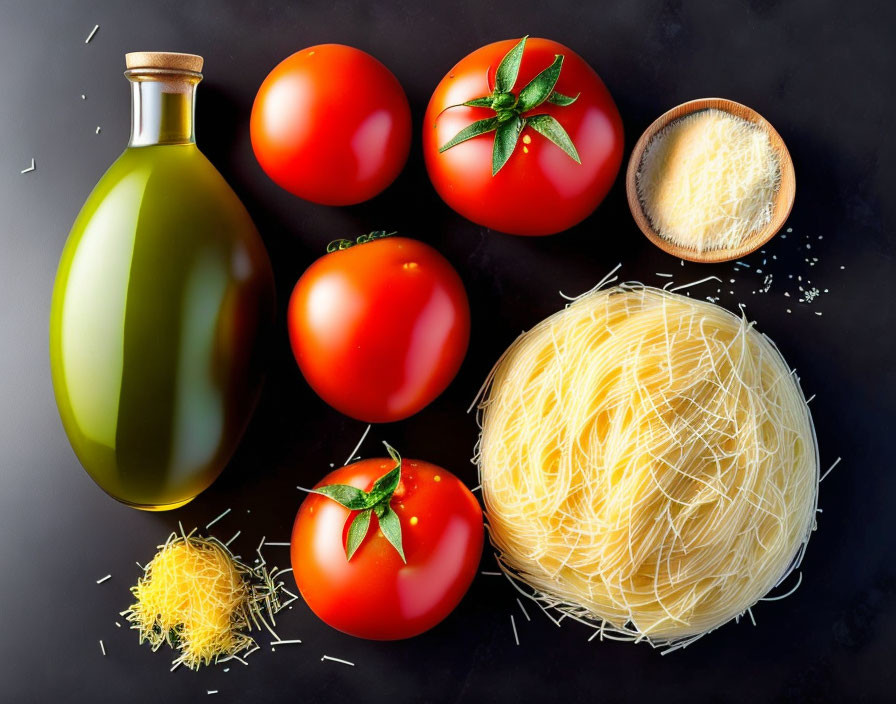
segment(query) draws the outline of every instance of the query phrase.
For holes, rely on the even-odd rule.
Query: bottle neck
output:
[[[129,147],[169,144],[186,144],[195,143],[194,116],[196,86],[201,79],[201,74],[185,71],[176,71],[145,69],[136,69],[124,73],[131,83],[132,95],[131,131]]]

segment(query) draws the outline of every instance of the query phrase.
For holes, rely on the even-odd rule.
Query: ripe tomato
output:
[[[411,118],[407,98],[396,77],[378,60],[361,50],[339,44],[324,44],[306,48],[288,57],[272,70],[260,87],[253,106],[250,123],[251,141],[257,160],[269,177],[283,188],[304,199],[327,205],[346,205],[362,202],[380,193],[396,178],[406,162],[410,146]]]
[[[444,390],[456,374],[467,350],[470,326],[469,307],[462,281],[450,264],[433,248],[416,240],[388,236],[324,255],[309,267],[296,284],[289,303],[288,324],[293,352],[304,377],[321,398],[344,414],[368,422],[389,422],[403,419],[422,409]]]
[[[348,532],[359,513],[326,496],[310,493],[299,509],[292,532],[291,562],[298,589],[311,609],[329,625],[351,635],[369,639],[388,640],[407,638],[422,633],[443,620],[458,604],[475,576],[483,546],[483,521],[480,506],[467,487],[451,473],[435,465],[417,460],[399,460],[401,468],[399,485],[386,500],[400,525],[400,543],[406,563],[384,534],[379,519],[372,515],[366,535],[348,560]],[[396,466],[396,461],[384,458],[363,460],[331,472],[315,488],[341,484],[370,492],[376,480]]]
[[[479,224],[503,232],[521,235],[546,235],[568,229],[587,217],[607,194],[620,168],[623,151],[623,131],[621,119],[612,97],[594,70],[577,54],[555,41],[533,38],[526,41],[517,74],[502,91],[495,81],[503,58],[518,45],[517,40],[500,41],[478,49],[460,61],[439,83],[430,101],[424,118],[423,147],[426,166],[434,187],[445,202],[463,216]],[[519,128],[515,147],[504,165],[493,176],[493,147],[496,131],[478,135],[440,152],[443,147],[462,130],[477,121],[496,117],[497,110],[510,108],[505,116]],[[524,87],[554,60],[556,55],[564,56],[553,90],[561,95],[515,115]],[[546,115],[541,124],[554,118],[574,146],[581,163],[559,146],[544,134],[548,129],[537,130],[523,121],[534,115]],[[495,98],[497,93],[504,93],[492,109],[490,100],[482,99],[480,107],[460,105],[476,98]],[[575,99],[569,104],[554,104]]]

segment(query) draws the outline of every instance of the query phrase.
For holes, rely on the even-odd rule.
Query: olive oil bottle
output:
[[[201,81],[202,57],[187,54],[134,52],[125,58],[132,90],[132,129],[128,147],[97,184],[75,221],[61,257],[53,292],[50,325],[50,360],[56,400],[65,431],[80,462],[97,484],[113,497],[133,507],[151,510],[173,509],[189,502],[216,479],[234,452],[259,395],[263,372],[263,346],[273,321],[274,284],[267,252],[246,210],[228,184],[196,146],[193,121],[196,85]]]

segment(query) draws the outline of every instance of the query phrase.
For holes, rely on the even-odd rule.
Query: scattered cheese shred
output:
[[[781,175],[780,165],[766,132],[750,122],[718,109],[707,109],[675,120],[658,133],[647,146],[643,154],[637,178],[638,195],[653,227],[661,236],[682,247],[700,252],[738,247],[753,233],[770,222]]]
[[[253,569],[244,564],[216,539],[196,537],[192,532],[187,535],[173,533],[145,569],[144,575],[132,589],[136,602],[123,614],[139,633],[141,643],[149,642],[154,652],[166,642],[181,653],[173,662],[173,669],[182,664],[192,669],[218,661],[220,657],[237,658],[238,653],[256,646],[255,640],[243,631],[264,626],[276,637],[265,617],[273,621],[273,615],[282,608],[279,598],[283,583],[275,581],[277,568],[268,573],[263,564]]]

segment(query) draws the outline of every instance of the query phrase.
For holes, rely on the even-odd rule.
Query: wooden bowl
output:
[[[769,241],[783,226],[791,211],[795,195],[795,174],[791,157],[781,137],[768,121],[749,107],[730,100],[718,98],[705,98],[686,102],[668,111],[655,120],[642,135],[634,147],[627,167],[626,182],[627,199],[633,216],[640,229],[651,242],[673,256],[689,261],[709,263],[727,261],[737,259],[754,251]],[[771,220],[767,225],[751,234],[740,246],[733,248],[717,249],[700,253],[693,249],[682,247],[660,236],[654,229],[644,210],[637,191],[637,176],[644,150],[654,136],[674,120],[698,111],[711,108],[721,110],[759,125],[766,133],[780,165],[781,175],[780,185],[776,193]]]

